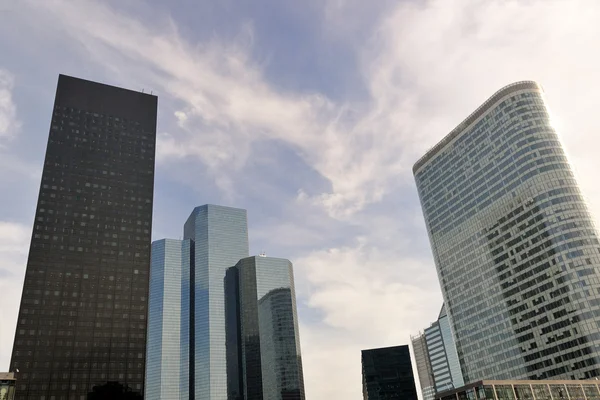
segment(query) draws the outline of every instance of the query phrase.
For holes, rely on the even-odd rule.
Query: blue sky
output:
[[[138,90],[152,91],[160,96],[153,238],[180,237],[183,223],[195,205],[213,203],[247,208],[252,252],[290,258],[295,266],[307,397],[313,399],[361,399],[360,349],[408,343],[409,336],[428,326],[440,310],[441,295],[411,171],[414,162],[496,90],[513,81],[532,79],[543,84],[556,125],[593,211],[600,212],[600,190],[596,181],[600,124],[597,115],[600,61],[597,51],[600,40],[600,3],[594,0],[440,0],[418,1],[306,0],[301,2],[232,0],[131,1],[0,0],[0,291],[3,295],[0,311],[0,371],[8,366],[57,76],[62,73]]]

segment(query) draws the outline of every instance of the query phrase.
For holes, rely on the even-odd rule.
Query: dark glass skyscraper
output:
[[[242,259],[234,267],[229,269],[225,278],[226,312],[228,395],[228,400],[304,400],[305,397],[292,264],[289,260],[259,256]]]
[[[399,346],[366,350],[362,351],[363,395],[363,400],[417,400],[417,394],[411,362],[409,348],[407,345]]]
[[[145,360],[146,325],[153,195],[157,105],[158,97],[66,76],[60,74],[57,89],[31,243],[10,369],[19,369],[17,399],[82,400],[94,386],[110,381],[119,381],[139,392],[143,391]]]

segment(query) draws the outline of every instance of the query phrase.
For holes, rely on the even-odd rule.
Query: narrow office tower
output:
[[[433,400],[435,396],[435,391],[432,367],[430,361],[425,334],[421,333],[415,337],[411,337],[411,339],[419,381],[423,398],[423,400]]]
[[[293,272],[292,263],[286,259],[258,256],[241,259],[234,267],[229,269],[225,281],[227,298],[226,317],[227,340],[228,400],[304,400],[305,396]]]
[[[184,264],[189,261],[189,241],[185,241],[170,239],[162,239],[152,243],[148,321],[147,346],[147,360],[145,394],[145,400],[152,400],[171,399],[176,400],[189,398],[189,393],[186,386],[189,382],[189,367],[186,362],[189,357],[188,349],[189,345],[189,335],[182,326],[190,326],[182,321],[186,316],[186,305],[189,305],[189,298],[182,289],[184,288]]]
[[[59,75],[49,135],[10,368],[19,369],[16,399],[57,400],[85,399],[92,387],[111,381],[118,381],[141,393],[143,389],[146,347],[146,325],[152,215],[157,107],[158,97],[67,76]]]
[[[464,383],[457,353],[445,305],[443,305],[437,321],[433,322],[429,328],[425,329],[424,334],[427,347],[428,355],[433,373],[435,392],[437,393],[455,388],[462,387]]]
[[[184,239],[192,241],[194,272],[192,289],[194,298],[193,305],[193,354],[192,376],[194,380],[192,384],[194,393],[196,399],[216,400],[227,400],[227,390],[225,311],[225,296],[224,281],[227,269],[235,265],[241,259],[249,256],[247,220],[246,210],[214,205],[204,205],[194,209],[184,226]]]
[[[465,384],[485,379],[587,379],[600,375],[600,248],[598,233],[550,118],[541,87],[533,81],[513,83],[503,88],[486,101],[419,160],[413,169],[445,303],[452,329]]]

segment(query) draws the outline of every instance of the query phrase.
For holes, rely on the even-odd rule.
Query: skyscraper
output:
[[[435,396],[435,390],[434,386],[433,373],[429,357],[425,335],[421,333],[415,337],[411,337],[416,366],[422,394],[424,400],[433,400]]]
[[[226,318],[227,342],[228,400],[244,399],[249,400],[304,400],[305,397],[292,262],[285,259],[258,256],[242,259],[233,267],[228,270],[225,280],[225,289],[227,297]]]
[[[146,400],[172,399],[176,400],[180,399],[181,390],[186,388],[181,386],[182,374],[189,373],[189,368],[182,359],[182,353],[187,348],[182,345],[182,317],[186,313],[181,311],[186,299],[182,296],[183,276],[183,263],[186,257],[189,259],[189,253],[184,250],[190,246],[184,246],[183,240],[163,239],[152,243],[150,279],[147,344],[147,361],[145,395]]]
[[[425,329],[424,333],[429,360],[432,369],[435,392],[439,392],[463,386],[464,382],[452,333],[447,313],[444,304],[437,319],[429,328]]]
[[[466,383],[481,379],[582,379],[598,376],[600,372],[600,262],[598,234],[551,121],[540,86],[533,82],[520,82],[508,86],[497,92],[416,163],[413,169],[446,306],[451,321],[464,379]]]
[[[407,345],[399,346],[366,350],[362,350],[363,400],[417,400],[417,393],[412,368],[409,349]]]
[[[226,360],[227,382],[227,400],[244,400],[244,373],[241,344],[242,342],[240,324],[240,308],[239,272],[238,268],[232,267],[227,270],[224,282],[225,292],[225,316],[226,338]]]
[[[213,205],[205,205],[194,209],[184,226],[184,239],[190,239],[193,244],[193,302],[193,354],[189,354],[193,359],[194,393],[196,399],[219,400],[227,400],[226,340],[225,325],[225,304],[224,279],[228,268],[235,265],[239,260],[249,256],[247,221],[246,210]]]
[[[143,391],[146,345],[146,324],[153,195],[157,104],[158,97],[71,77],[60,75],[57,88],[22,296],[10,369],[20,370],[17,388],[17,399],[82,399],[93,386],[110,381],[119,381],[139,392]]]
[[[147,399],[227,399],[226,341],[225,326],[225,294],[224,281],[227,269],[235,265],[240,259],[248,256],[248,239],[246,210],[213,205],[204,205],[194,209],[184,226],[184,240],[163,239],[152,243],[152,267],[148,334]]]

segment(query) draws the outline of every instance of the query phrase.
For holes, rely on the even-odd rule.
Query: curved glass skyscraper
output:
[[[505,87],[496,93],[416,163],[413,169],[447,310],[450,316],[465,382],[481,379],[580,379],[598,376],[600,372],[600,248],[597,232],[550,119],[541,88],[534,82],[520,82]]]

